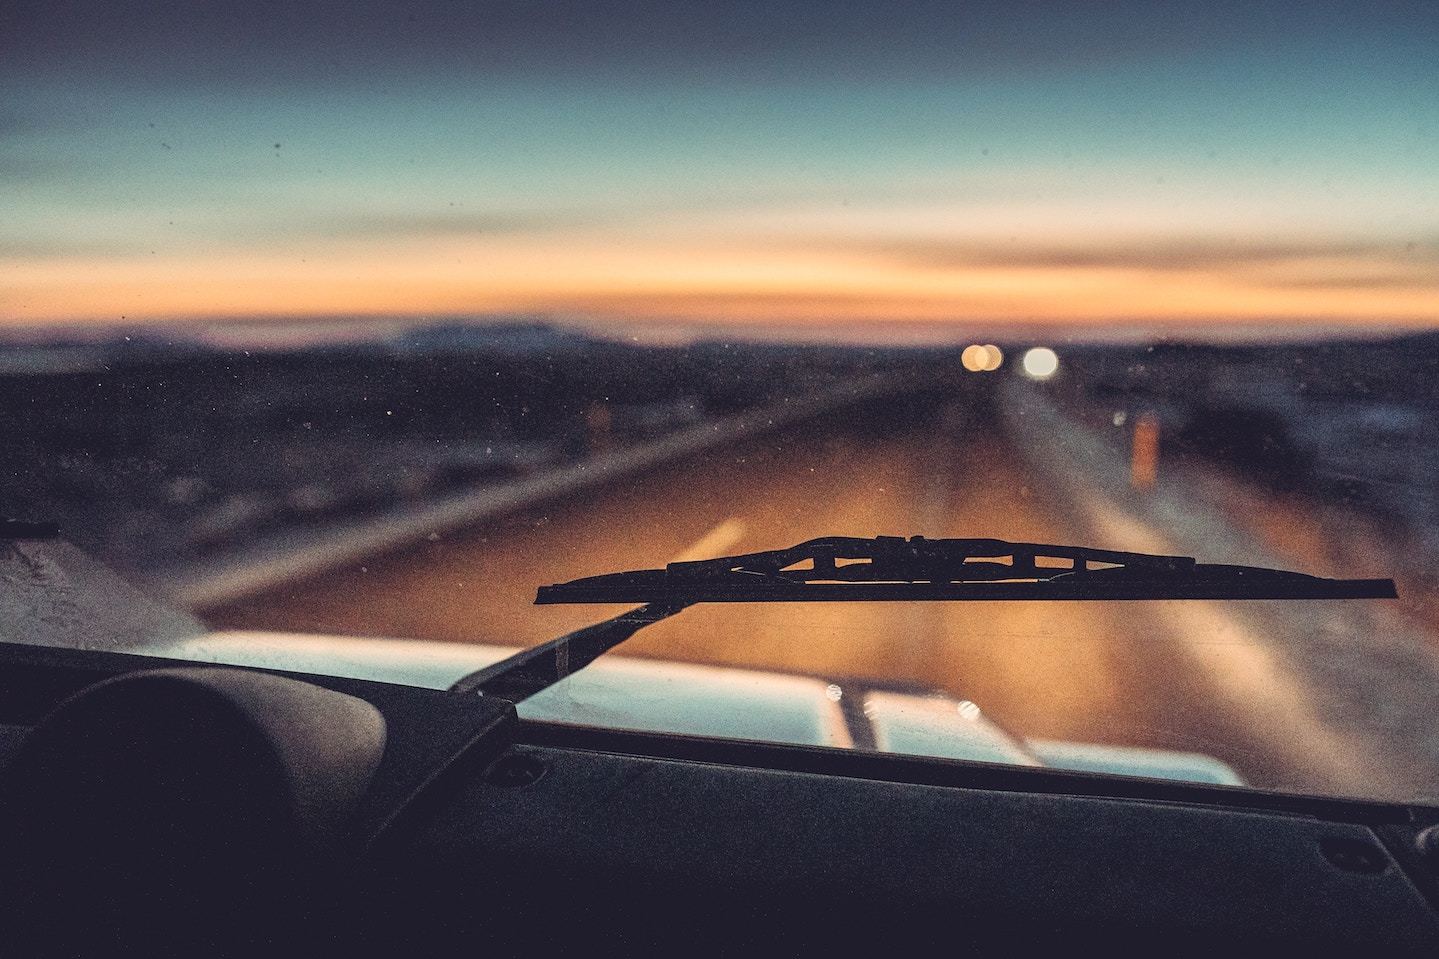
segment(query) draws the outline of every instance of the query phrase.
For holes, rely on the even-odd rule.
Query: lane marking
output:
[[[713,558],[723,554],[731,546],[742,538],[748,529],[745,522],[735,517],[729,517],[718,524],[692,544],[670,559],[669,562],[685,562]]]

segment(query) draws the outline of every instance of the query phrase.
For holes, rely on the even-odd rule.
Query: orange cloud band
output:
[[[830,247],[687,243],[606,243],[593,239],[570,244],[527,240],[481,244],[460,240],[387,249],[357,248],[266,256],[223,253],[132,258],[56,258],[0,261],[0,320],[10,325],[113,321],[126,323],[228,317],[450,314],[503,311],[560,312],[609,320],[666,319],[805,323],[899,320],[915,321],[1101,323],[1115,321],[1262,321],[1439,324],[1439,273],[1407,260],[1385,261],[1368,252],[1294,253],[1287,257],[1133,261],[1106,256],[974,258],[933,263],[876,251]]]

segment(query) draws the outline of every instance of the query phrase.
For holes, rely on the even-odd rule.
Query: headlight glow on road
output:
[[[982,348],[985,352],[987,358],[987,362],[983,368],[985,372],[991,372],[999,369],[1003,362],[1004,357],[1000,348],[992,344],[986,344]]]
[[[1050,378],[1057,371],[1059,363],[1057,355],[1052,349],[1045,347],[1036,347],[1027,351],[1024,355],[1021,362],[1022,368],[1025,374],[1032,379],[1043,380]]]

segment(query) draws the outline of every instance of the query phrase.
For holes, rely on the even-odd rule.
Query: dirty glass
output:
[[[94,639],[117,608],[155,603],[110,634],[127,647],[445,685],[474,668],[618,612],[614,607],[532,606],[536,587],[588,575],[791,545],[818,535],[982,537],[1171,554],[1339,577],[1394,577],[1398,601],[711,605],[657,624],[525,708],[540,718],[1392,798],[1439,797],[1439,608],[1434,601],[1439,440],[1439,15],[1432,3],[1220,2],[1163,4],[694,2],[132,3],[20,0],[0,12],[0,513],[19,520],[2,544],[7,640],[66,641],[22,622],[24,585],[39,576]],[[80,562],[110,569],[139,591],[82,603]]]

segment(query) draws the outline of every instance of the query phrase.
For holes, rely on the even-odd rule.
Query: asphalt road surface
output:
[[[668,561],[782,547],[819,535],[989,536],[1008,539],[1098,545],[1017,457],[1013,439],[1002,435],[992,419],[955,405],[886,424],[841,416],[701,456],[588,494],[426,543],[209,612],[212,626],[531,645],[621,611],[613,606],[532,606],[536,586],[603,572],[659,566]],[[644,631],[621,648],[624,654],[816,674],[834,678],[879,677],[889,682],[941,689],[978,704],[990,718],[1023,736],[1197,751],[1221,757],[1257,786],[1333,788],[1242,708],[1182,651],[1174,620],[1148,603],[1000,603],[715,605],[696,607]]]

